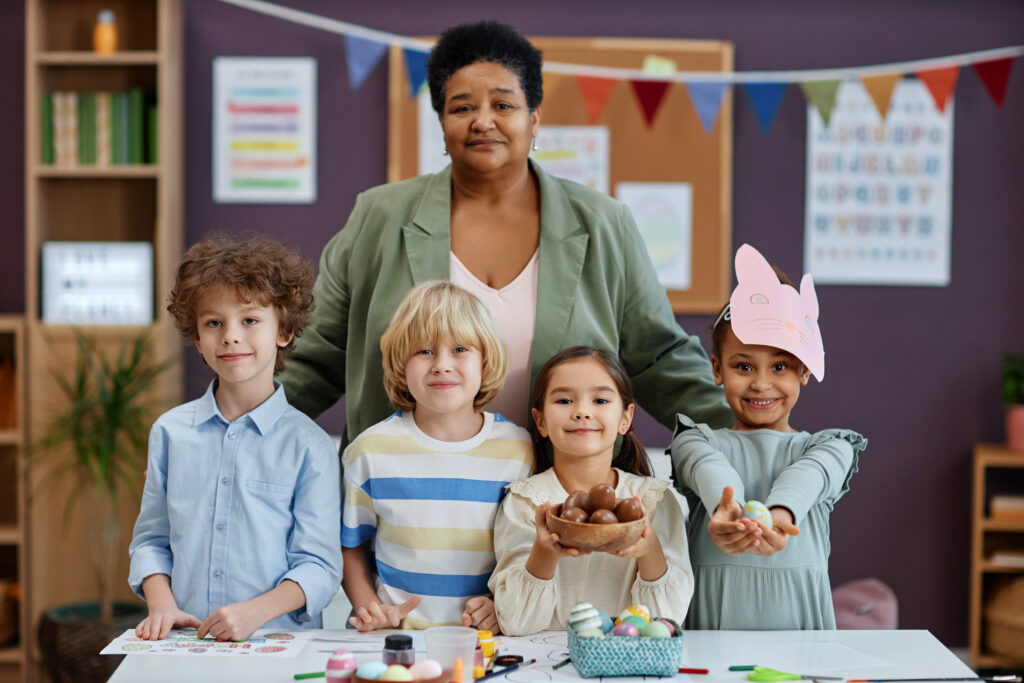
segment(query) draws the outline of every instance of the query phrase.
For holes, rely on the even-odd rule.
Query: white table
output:
[[[746,673],[727,671],[730,665],[759,664],[791,672],[863,679],[882,678],[971,677],[975,674],[926,630],[901,630],[893,631],[781,631],[759,632],[720,631],[686,631],[684,666],[710,669],[709,675],[678,675],[674,678],[681,683],[746,683]],[[322,670],[331,651],[345,643],[311,640],[297,658],[276,658],[206,659],[199,657],[146,654],[129,655],[110,680],[116,683],[199,683],[207,681],[249,683],[293,683],[294,674]],[[514,672],[488,679],[488,683],[526,683],[530,681],[582,681],[572,664],[553,670],[552,666],[568,656],[564,632],[547,632],[520,638],[497,636],[499,651],[539,658],[537,663]],[[354,631],[318,630],[314,638],[352,638]],[[361,653],[356,656],[361,661],[380,658],[378,654]],[[615,678],[614,683],[644,680],[640,678]]]

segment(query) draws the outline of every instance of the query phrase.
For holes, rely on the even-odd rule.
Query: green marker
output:
[[[755,665],[735,665],[727,667],[729,671],[753,671]]]
[[[325,672],[313,672],[309,673],[303,673],[295,674],[294,677],[297,680],[318,678],[327,676]]]

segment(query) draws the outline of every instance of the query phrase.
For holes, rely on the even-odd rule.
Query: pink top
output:
[[[525,425],[529,410],[530,360],[534,335],[539,267],[539,252],[535,252],[529,262],[514,280],[501,289],[494,289],[482,282],[452,253],[450,260],[450,278],[451,282],[469,291],[478,297],[490,311],[497,331],[508,347],[510,355],[509,370],[503,391],[485,409],[490,412],[498,413],[520,425]]]

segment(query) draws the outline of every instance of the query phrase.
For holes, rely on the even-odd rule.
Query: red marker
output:
[[[698,674],[705,675],[709,673],[709,669],[699,668],[680,668],[677,673],[690,674]]]

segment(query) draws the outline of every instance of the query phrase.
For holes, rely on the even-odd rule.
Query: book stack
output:
[[[990,502],[990,516],[993,520],[1016,521],[1024,521],[1024,496],[1020,495],[994,495]]]
[[[44,165],[69,166],[101,166],[157,163],[159,134],[158,127],[158,111],[153,94],[137,88],[122,92],[77,92],[57,91],[44,94],[41,109],[42,115],[41,160]]]

